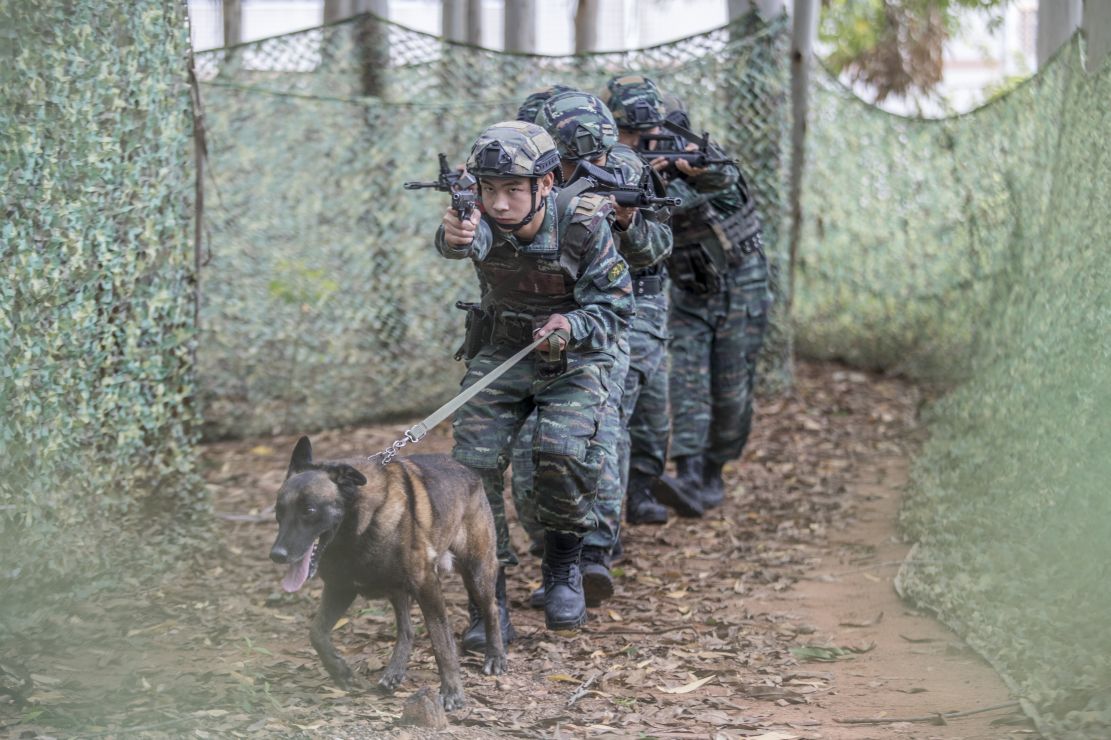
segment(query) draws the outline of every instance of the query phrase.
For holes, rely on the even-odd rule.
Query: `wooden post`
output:
[[[802,222],[801,191],[804,170],[808,107],[808,90],[814,42],[816,38],[819,12],[818,0],[795,0],[794,11],[791,56],[791,84],[792,118],[789,198],[790,221],[788,283],[789,288],[787,309],[789,317],[795,282],[795,276]]]
[[[505,51],[528,52],[534,52],[536,48],[536,10],[534,0],[505,0],[504,13],[504,47]]]

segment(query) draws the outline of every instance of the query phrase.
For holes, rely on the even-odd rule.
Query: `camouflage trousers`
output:
[[[722,291],[708,295],[699,295],[673,287],[671,293],[670,343],[671,365],[670,390],[673,427],[671,457],[705,454],[712,462],[723,463],[740,457],[750,432],[757,357],[762,346],[768,322],[766,312],[770,303],[767,264],[762,254],[755,252],[728,274]]]
[[[668,313],[668,299],[665,291],[655,295],[637,297],[637,315],[627,336],[627,352],[623,366],[620,357],[611,374],[612,386],[605,419],[599,429],[598,443],[606,456],[595,501],[596,528],[585,537],[584,544],[609,551],[618,543],[630,468],[655,476],[662,474],[665,465],[670,428],[666,344]],[[520,521],[534,539],[541,530],[530,512],[531,469],[525,428],[513,452],[513,497]]]
[[[628,421],[627,449],[622,450],[623,469],[622,490],[626,489],[630,469],[655,477],[663,473],[667,456],[671,427],[669,412],[669,370],[667,352],[669,313],[668,295],[665,288],[661,293],[637,298],[637,312],[630,335],[630,368],[626,378],[624,393],[624,414]]]
[[[627,334],[623,333],[618,342],[618,356],[610,372],[609,393],[595,443],[604,457],[594,504],[595,528],[584,537],[584,544],[609,549],[617,540],[623,502],[625,473],[621,465],[620,448],[628,448],[627,424],[622,401],[625,379],[629,366],[629,345]],[[533,488],[535,468],[531,452],[533,436],[536,428],[536,415],[532,414],[519,432],[512,452],[512,495],[519,522],[534,541],[543,536],[543,528],[538,520]]]
[[[603,455],[595,440],[608,395],[613,357],[601,354],[586,356],[570,354],[565,372],[552,378],[538,378],[538,356],[532,355],[518,363],[456,412],[453,427],[455,444],[452,456],[481,475],[495,521],[499,563],[516,564],[505,514],[504,471],[508,467],[511,441],[534,408],[537,413],[536,430],[531,437],[532,460],[535,470],[533,492],[536,520],[545,529],[584,536],[596,527],[594,501]],[[461,386],[467,388],[511,356],[516,348],[501,345],[484,347],[470,362]]]

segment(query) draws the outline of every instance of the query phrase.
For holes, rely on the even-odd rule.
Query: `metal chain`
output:
[[[388,447],[384,450],[373,455],[368,456],[368,459],[373,459],[381,455],[382,457],[381,464],[384,466],[393,461],[402,448],[411,442],[416,443],[424,436],[414,437],[411,429],[406,431],[403,437],[395,441]]]

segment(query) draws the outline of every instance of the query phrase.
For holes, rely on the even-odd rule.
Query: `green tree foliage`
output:
[[[947,40],[959,30],[961,19],[968,11],[995,12],[1005,7],[1012,0],[823,0],[819,29],[819,40],[831,49],[825,61],[836,74],[847,72],[854,81],[865,83],[876,91],[876,101],[882,101],[890,96],[928,97],[942,79],[944,46]]]

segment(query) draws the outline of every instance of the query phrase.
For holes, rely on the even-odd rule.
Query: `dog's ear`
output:
[[[367,484],[367,478],[360,472],[352,466],[342,463],[329,463],[322,466],[322,468],[336,485],[342,488],[346,486],[359,487]]]
[[[293,451],[286,477],[288,478],[295,474],[312,468],[312,449],[310,441],[307,436],[302,436],[298,441]]]

